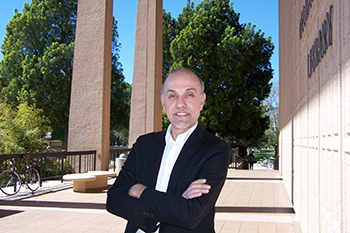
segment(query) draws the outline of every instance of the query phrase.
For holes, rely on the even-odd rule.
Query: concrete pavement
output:
[[[106,190],[95,190],[88,193],[74,193],[70,182],[65,182],[61,189],[59,183],[52,183],[40,189],[38,193],[33,196],[28,190],[24,190],[22,194],[16,197],[8,198],[0,194],[0,226],[1,232],[13,233],[22,232],[30,233],[47,232],[116,232],[123,232],[126,224],[125,220],[110,214],[105,210]],[[228,177],[216,205],[217,212],[215,220],[215,228],[217,233],[302,233],[282,180],[278,171],[269,170],[237,170],[229,169]]]

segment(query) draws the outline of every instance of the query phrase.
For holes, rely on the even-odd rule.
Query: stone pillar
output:
[[[109,144],[110,122],[110,100],[111,78],[111,51],[113,16],[113,0],[84,0],[78,2],[76,34],[74,57],[73,76],[72,80],[69,122],[68,151],[93,150],[97,150],[97,170],[108,170],[109,164]]]
[[[160,96],[162,81],[162,52],[163,48],[162,41],[162,0],[138,0],[135,46],[134,65],[132,89],[129,135],[129,145],[131,146],[136,141],[137,137],[143,134],[156,131],[160,131],[162,126],[162,110]]]

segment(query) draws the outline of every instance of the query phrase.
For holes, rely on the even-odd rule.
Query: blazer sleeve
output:
[[[157,220],[148,216],[146,216],[138,211],[136,207],[139,200],[135,198],[129,196],[127,193],[131,186],[137,183],[136,170],[136,152],[134,146],[129,154],[128,158],[125,163],[117,179],[111,188],[107,191],[107,198],[106,207],[107,211],[128,220],[129,224],[132,224],[146,232],[154,232],[157,228]]]
[[[210,192],[198,198],[190,199],[186,199],[181,196],[182,194],[187,188],[175,194],[163,193],[147,187],[139,199],[135,204],[136,211],[146,216],[150,216],[160,222],[176,226],[181,228],[194,229],[211,210],[215,207],[215,203],[220,193],[226,178],[230,151],[230,147],[228,143],[221,140],[213,144],[202,145],[200,150],[197,154],[201,154],[205,158],[203,163],[201,164],[199,173],[193,181],[200,178],[205,178],[211,187]]]

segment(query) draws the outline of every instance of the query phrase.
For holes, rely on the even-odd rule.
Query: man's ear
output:
[[[202,110],[206,100],[206,94],[204,93],[202,94],[201,103],[201,110]]]
[[[165,104],[164,99],[165,98],[161,97],[161,102],[163,110],[165,111]]]

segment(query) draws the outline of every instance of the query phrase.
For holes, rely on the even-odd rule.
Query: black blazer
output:
[[[198,125],[183,147],[175,164],[170,177],[167,193],[160,192],[155,190],[155,186],[163,152],[165,145],[165,131],[156,133],[152,133],[139,137],[133,147],[123,168],[113,186],[108,192],[107,202],[106,207],[109,212],[129,220],[125,232],[129,233],[134,233],[139,228],[146,232],[154,232],[157,228],[157,223],[160,222],[160,233],[164,232],[168,233],[173,232],[179,233],[184,232],[189,232],[208,233],[215,232],[214,225],[215,203],[223,186],[227,173],[230,151],[230,147],[228,143],[206,132]],[[205,178],[211,187],[209,194],[205,194],[198,198],[188,200],[182,197],[183,192],[187,189],[192,182],[201,178]],[[136,183],[140,183],[147,186],[139,200],[129,196],[127,193],[130,187]]]

